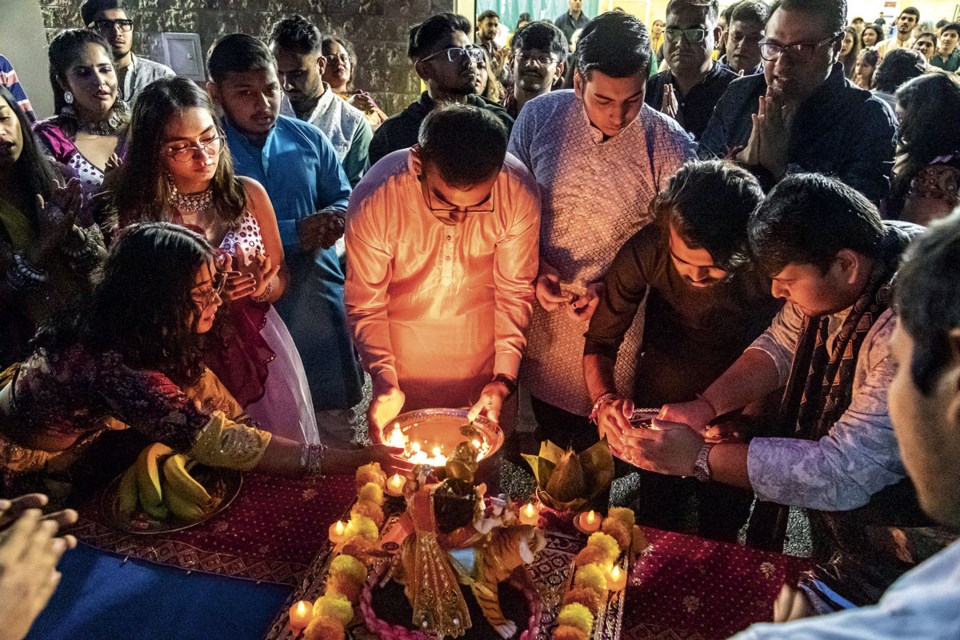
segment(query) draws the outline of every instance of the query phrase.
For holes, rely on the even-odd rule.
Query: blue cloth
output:
[[[265,188],[275,209],[280,234],[291,279],[288,289],[275,306],[290,331],[304,364],[316,410],[348,409],[358,403],[362,396],[362,377],[347,325],[344,304],[344,273],[334,248],[320,249],[309,255],[301,249],[297,228],[298,221],[323,209],[334,208],[345,210],[350,194],[349,183],[331,144],[321,131],[312,125],[281,115],[262,147],[253,143],[228,121],[223,122],[227,140],[237,173],[258,180]]]
[[[28,640],[129,640],[133,639],[220,640],[261,640],[292,590],[288,587],[214,576],[132,560],[125,562],[122,557],[82,545],[64,555],[59,565],[63,577],[57,591],[28,634]]]

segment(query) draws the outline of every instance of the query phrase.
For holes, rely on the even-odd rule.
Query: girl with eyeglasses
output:
[[[217,291],[221,284],[215,250],[202,235],[170,222],[139,223],[121,232],[89,301],[79,312],[39,333],[28,358],[0,373],[0,496],[42,488],[52,479],[68,484],[74,482],[109,420],[119,420],[152,441],[161,442],[207,465],[288,475],[352,472],[357,466],[373,461],[392,466],[403,466],[384,445],[360,450],[338,450],[295,441],[263,431],[245,415],[242,408],[205,366],[202,344],[211,330],[222,301]],[[118,450],[102,447],[112,456],[104,465],[126,465]],[[285,430],[275,422],[261,427]]]
[[[28,344],[40,324],[69,305],[72,300],[88,292],[90,275],[105,254],[102,236],[98,228],[81,209],[82,202],[80,181],[73,179],[64,187],[58,183],[60,177],[42,154],[30,132],[29,122],[13,96],[6,88],[0,87],[0,311],[0,370],[23,357],[28,353]]]
[[[100,188],[106,174],[119,166],[125,151],[124,139],[129,117],[125,103],[118,99],[118,84],[110,47],[104,39],[92,31],[81,29],[68,29],[57,35],[50,44],[48,52],[51,84],[54,94],[55,116],[37,123],[34,127],[34,132],[47,154],[70,169],[80,179],[85,193],[92,194]]]
[[[248,413],[280,435],[306,443],[320,442],[313,404],[303,365],[286,325],[271,304],[282,295],[288,282],[283,249],[272,204],[262,186],[252,179],[235,176],[230,154],[206,93],[189,80],[174,77],[153,82],[138,97],[132,118],[129,160],[109,185],[114,212],[111,228],[121,228],[140,221],[171,221],[202,234],[218,251],[218,262],[226,275],[222,294],[227,303],[215,340],[209,340],[204,352],[204,360]]]

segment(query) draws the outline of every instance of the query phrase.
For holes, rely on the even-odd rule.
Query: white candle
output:
[[[344,542],[346,526],[343,521],[339,521],[329,526],[329,540],[335,545]]]
[[[606,576],[607,580],[607,588],[613,592],[619,592],[625,588],[627,575],[617,564],[608,571]]]
[[[578,525],[581,530],[586,533],[593,533],[599,530],[601,525],[601,518],[592,510],[587,513],[581,513],[578,517]]]
[[[539,510],[532,501],[520,509],[519,516],[519,520],[521,524],[536,526],[539,521]]]
[[[312,604],[306,601],[299,601],[289,609],[289,625],[291,629],[296,632],[306,627],[311,621],[313,617],[313,608]]]
[[[387,493],[392,496],[403,496],[403,489],[407,479],[398,473],[389,478],[386,484]]]

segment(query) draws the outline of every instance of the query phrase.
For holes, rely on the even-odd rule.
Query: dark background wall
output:
[[[164,32],[186,32],[200,34],[204,53],[219,36],[234,32],[242,32],[266,39],[274,21],[286,15],[298,13],[313,21],[324,34],[336,33],[345,37],[353,43],[359,61],[354,74],[355,85],[372,93],[382,108],[389,114],[397,113],[418,96],[420,83],[405,53],[408,28],[436,12],[453,11],[453,0],[127,0],[128,12],[135,21],[136,37],[133,51],[156,60],[162,60],[159,33]],[[81,0],[39,0],[48,40],[60,29],[80,26],[79,7]]]

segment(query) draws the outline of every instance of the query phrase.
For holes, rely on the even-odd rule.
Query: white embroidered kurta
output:
[[[675,121],[644,105],[638,117],[616,136],[604,141],[602,133],[590,124],[582,105],[571,89],[542,95],[525,105],[512,129],[509,150],[531,169],[541,189],[542,211],[540,242],[541,257],[559,271],[563,288],[582,295],[587,285],[602,280],[620,247],[651,219],[647,205],[685,161],[696,157],[694,141]],[[586,323],[574,321],[561,309],[549,314],[536,304],[528,337],[528,345],[519,379],[536,398],[570,412],[587,416],[592,405],[581,373]],[[620,348],[615,374],[618,389],[631,389],[642,335],[642,314],[638,314]]]
[[[495,374],[517,375],[534,300],[533,282],[538,270],[539,195],[536,182],[524,166],[508,154],[492,195],[493,213],[469,213],[460,224],[444,224],[427,208],[417,176],[409,165],[409,150],[391,153],[375,165],[354,190],[347,215],[346,238],[348,263],[345,296],[348,317],[363,365],[370,374],[400,388],[406,395],[405,411],[427,407],[459,407],[471,405]]]

